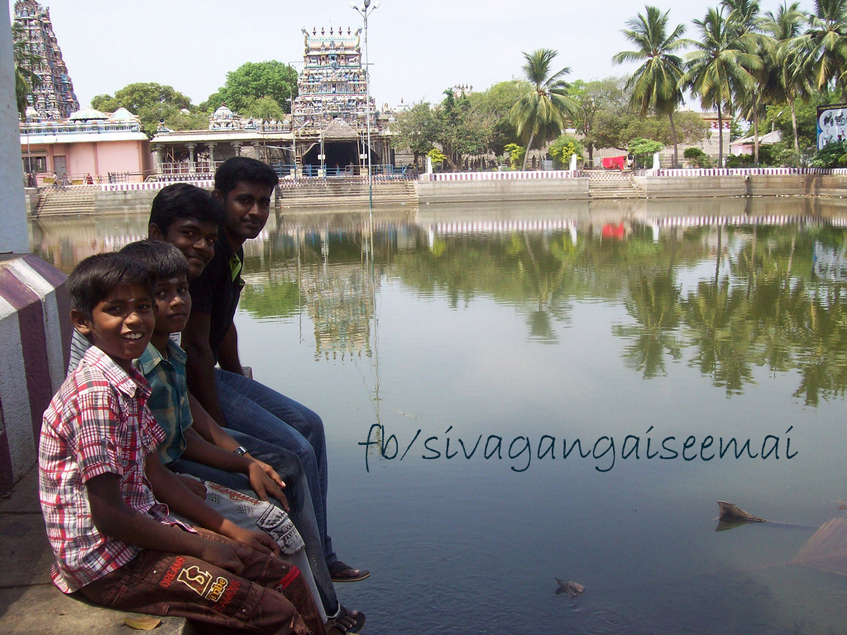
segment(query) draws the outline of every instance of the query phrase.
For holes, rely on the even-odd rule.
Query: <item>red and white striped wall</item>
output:
[[[42,414],[64,379],[71,333],[69,297],[65,288],[66,275],[32,254],[8,256],[0,261],[0,494],[7,492],[36,462]]]

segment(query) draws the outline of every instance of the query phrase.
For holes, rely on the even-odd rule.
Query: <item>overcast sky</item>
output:
[[[155,82],[171,85],[198,104],[224,84],[226,73],[246,63],[273,59],[286,62],[303,60],[302,27],[359,27],[362,18],[351,8],[349,0],[247,0],[239,2],[231,0],[48,0],[54,29],[82,107],[87,106],[94,95],[114,92],[131,82]],[[621,32],[627,20],[644,11],[644,4],[629,0],[577,1],[559,0],[426,0],[383,0],[369,20],[370,59],[372,66],[372,93],[379,105],[441,100],[444,89],[459,84],[470,84],[476,91],[521,75],[522,53],[545,47],[559,50],[555,69],[568,65],[572,71],[568,78],[588,80],[626,74],[635,66],[613,66],[611,56],[630,47]],[[689,37],[698,37],[690,20],[704,17],[708,4],[687,0],[667,0],[655,3],[663,10],[669,9],[672,24],[685,23]],[[762,11],[777,11],[779,0],[761,0]],[[812,0],[803,0],[800,7],[811,11]]]

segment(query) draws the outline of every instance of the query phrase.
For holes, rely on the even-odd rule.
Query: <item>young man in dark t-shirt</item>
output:
[[[183,347],[189,355],[186,366],[189,389],[215,421],[228,427],[295,452],[300,460],[311,491],[316,518],[324,543],[324,553],[333,581],[357,581],[369,576],[368,572],[351,567],[338,560],[326,531],[327,463],[323,422],[317,414],[295,401],[243,375],[238,353],[237,332],[233,320],[243,284],[241,274],[244,241],[258,237],[269,216],[271,195],[278,182],[277,174],[267,164],[245,157],[235,157],[224,162],[216,172],[214,195],[225,208],[221,238],[215,245],[215,255],[199,277],[191,281],[192,312],[183,334]],[[255,452],[251,452],[255,458],[262,460]]]

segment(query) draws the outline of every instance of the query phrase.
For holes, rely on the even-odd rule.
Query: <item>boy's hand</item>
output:
[[[202,547],[197,557],[229,571],[239,576],[244,570],[244,565],[241,559],[239,558],[235,548],[231,545],[204,539]]]
[[[257,551],[267,554],[279,555],[279,546],[269,534],[263,532],[247,530],[237,526],[233,525],[225,528],[227,536]]]
[[[275,470],[269,465],[265,463],[254,458],[253,460],[259,465],[262,469],[280,488],[284,489],[286,486],[284,482]]]
[[[205,485],[197,479],[183,474],[176,474],[185,487],[200,499],[205,501],[207,492]]]
[[[278,474],[269,467],[255,460],[251,460],[247,473],[251,486],[261,501],[268,501],[268,494],[273,495],[281,504],[286,511],[290,510],[286,499],[278,483],[265,471],[264,467],[268,467],[279,480]],[[279,481],[284,488],[284,483],[280,479]]]

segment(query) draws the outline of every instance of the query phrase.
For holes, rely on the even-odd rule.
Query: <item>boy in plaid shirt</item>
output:
[[[154,449],[165,436],[146,406],[150,386],[130,363],[144,352],[154,328],[155,316],[149,273],[144,265],[123,254],[103,254],[83,260],[68,278],[74,328],[93,342],[77,369],[69,376],[44,414],[39,451],[40,495],[48,535],[56,558],[51,577],[64,593],[79,593],[95,603],[114,608],[154,614],[182,615],[203,623],[203,633],[325,633],[300,571],[275,557],[279,547],[267,534],[241,529],[192,496],[177,478],[164,468]],[[193,531],[169,517],[168,506],[206,530]]]

